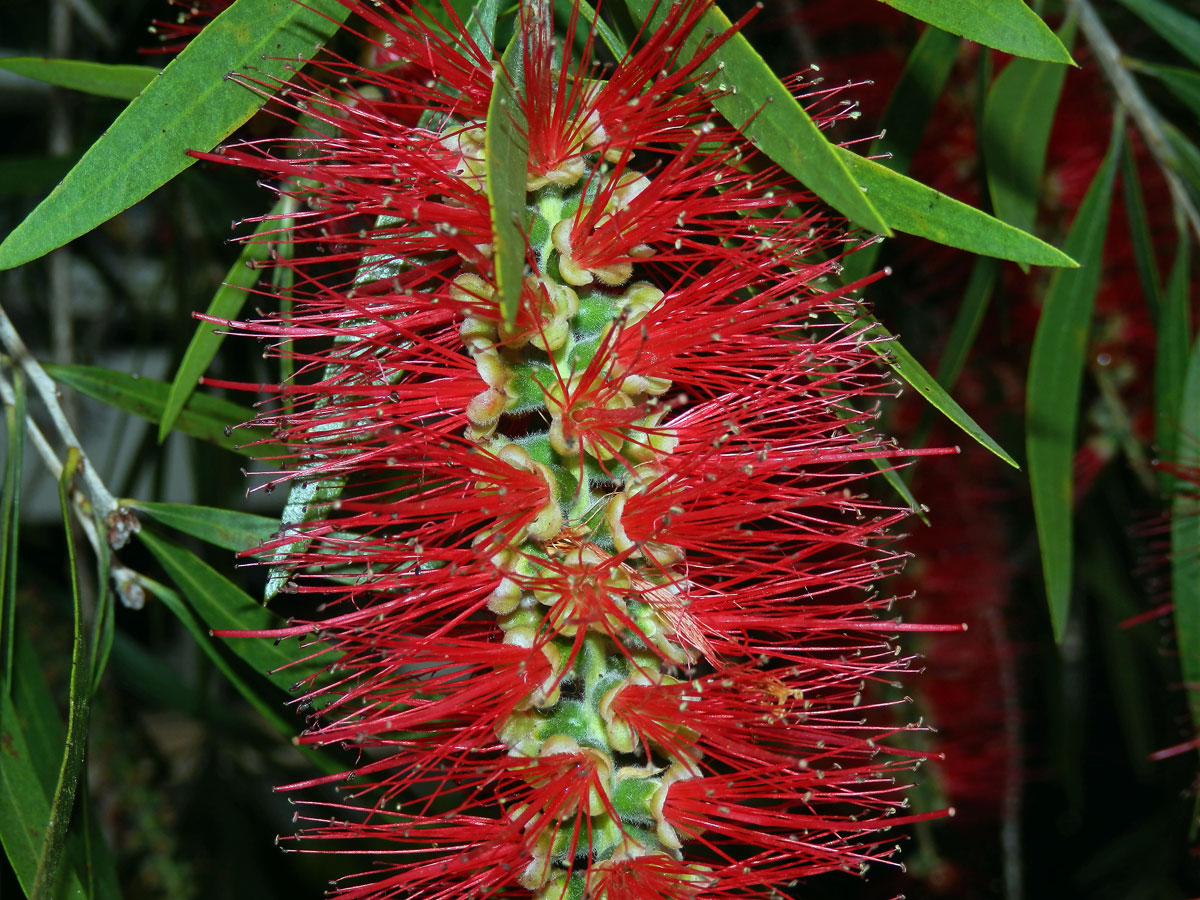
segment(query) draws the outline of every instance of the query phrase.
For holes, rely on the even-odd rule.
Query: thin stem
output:
[[[109,575],[124,605],[134,609],[141,608],[144,599],[144,591],[137,583],[139,575],[110,556]],[[26,416],[26,433],[31,438],[36,450],[56,482],[62,477],[63,465],[53,448],[32,417]],[[75,501],[71,504],[78,524],[98,558],[109,551],[101,541],[94,518],[89,513],[81,499],[76,494]],[[14,389],[7,379],[0,375],[0,401],[9,406],[16,405]],[[136,521],[125,507],[118,507],[118,514],[124,521],[134,523],[132,527],[136,528]],[[86,460],[81,451],[79,455],[81,460]],[[94,500],[88,503],[94,507]]]
[[[53,448],[32,417],[26,417],[26,434],[31,438],[36,450],[55,481],[61,478],[63,465]],[[95,552],[100,553],[103,548],[99,539],[93,519],[75,504],[76,517]],[[9,406],[15,405],[15,394],[12,386],[7,379],[0,375],[0,401]]]
[[[42,400],[49,414],[52,423],[64,445],[80,449],[81,458],[80,479],[84,487],[86,495],[99,517],[107,523],[113,524],[120,517],[127,514],[109,491],[82,450],[83,445],[75,433],[61,406],[56,386],[29,351],[4,309],[0,305],[0,341],[8,351],[14,363],[22,369]]]
[[[1125,105],[1162,172],[1177,208],[1182,210],[1196,236],[1200,240],[1200,215],[1187,192],[1187,188],[1175,172],[1175,154],[1168,141],[1161,116],[1141,91],[1136,81],[1121,62],[1121,51],[1088,0],[1068,0],[1079,15],[1081,29],[1096,55],[1097,61],[1121,101]]]

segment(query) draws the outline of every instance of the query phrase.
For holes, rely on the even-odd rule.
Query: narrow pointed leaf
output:
[[[278,531],[279,523],[271,518],[219,508],[173,503],[123,500],[122,504],[145,513],[162,524],[221,548],[236,552],[240,552],[254,547]]]
[[[0,68],[45,83],[94,95],[118,99],[133,100],[161,71],[152,67],[122,64],[106,64],[86,61],[35,57],[11,57],[0,60]]]
[[[1175,628],[1182,682],[1187,688],[1189,709],[1194,727],[1200,731],[1200,645],[1200,484],[1181,481],[1173,497],[1171,513],[1171,578]],[[1200,338],[1191,349],[1179,414],[1179,432],[1190,437],[1179,442],[1177,464],[1194,472],[1200,472],[1200,410]]]
[[[1200,20],[1181,12],[1175,5],[1158,0],[1119,0],[1123,5],[1141,18],[1165,40],[1195,65],[1200,67]]]
[[[999,275],[999,266],[993,259],[982,257],[975,261],[960,306],[937,368],[936,377],[938,384],[948,391],[952,389],[960,374],[981,327]]]
[[[932,376],[900,343],[891,333],[871,315],[860,309],[853,319],[863,330],[864,336],[877,339],[870,345],[891,367],[897,374],[951,421],[976,441],[1014,468],[1020,468],[1015,460],[975,422]],[[850,315],[844,315],[844,320],[851,320]]]
[[[275,217],[282,214],[290,198],[281,198],[243,245],[239,256],[225,276],[224,282],[214,295],[206,311],[207,316],[220,319],[231,319],[239,314],[259,276],[257,264],[267,259],[272,245],[262,235],[279,227],[279,222]],[[162,443],[174,427],[179,414],[218,351],[225,337],[220,327],[202,320],[197,326],[170,387],[165,406],[159,423],[158,440]]]
[[[23,455],[26,424],[26,396],[24,375],[20,368],[14,368],[12,376],[14,403],[5,407],[5,418],[8,434],[8,441],[4,472],[3,494],[0,503],[0,693],[8,693],[12,682],[15,638],[18,558],[20,527],[18,527],[21,489],[23,478]]]
[[[201,622],[210,630],[258,631],[282,627],[286,624],[281,617],[256,602],[247,594],[194,554],[143,529],[137,535],[159,562],[184,595]],[[216,638],[254,669],[285,690],[316,669],[312,662],[297,663],[298,659],[310,656],[320,648],[315,644],[303,650],[297,649],[294,641],[276,643],[270,640],[257,638]]]
[[[244,122],[265,102],[266,97],[224,77],[231,71],[253,70],[254,79],[287,81],[297,70],[295,58],[308,58],[348,14],[349,8],[333,0],[310,0],[305,4],[284,0],[239,0],[214,20],[129,105],[51,193],[0,245],[0,268],[9,268],[33,260],[85,233],[139,201],[193,163],[187,149],[209,151]]]
[[[836,148],[859,183],[865,187],[879,210],[896,230],[924,237],[932,241],[983,255],[1039,266],[1073,267],[1077,264],[1070,256],[1025,232],[891,170],[876,162],[860,157],[843,148]]]
[[[1125,207],[1138,275],[1152,319],[1157,322],[1160,314],[1162,288],[1159,279],[1155,242],[1150,230],[1136,161],[1130,145],[1126,143],[1122,155],[1122,183],[1125,200]]]
[[[1059,63],[1074,64],[1070,54],[1050,29],[1027,5],[1024,0],[881,0],[886,4],[949,32],[1014,55]]]
[[[521,217],[525,208],[525,188],[529,154],[526,124],[519,100],[523,87],[523,45],[519,27],[502,57],[503,73],[494,78],[493,91],[488,110],[485,142],[487,191],[491,210],[496,286],[502,313],[506,322],[513,323],[518,310],[525,266],[525,239],[521,230]],[[536,17],[538,12],[526,13]]]
[[[0,819],[0,842],[24,893],[32,890],[42,838],[50,815],[50,807],[66,735],[55,700],[45,680],[43,666],[27,634],[18,628],[15,650],[13,678],[9,691],[0,692]],[[96,824],[95,816],[89,816],[87,848],[82,833],[74,829],[68,834],[64,858],[64,872],[55,900],[121,900],[112,856]]]
[[[98,367],[75,365],[42,364],[53,379],[97,400],[155,423],[161,420],[170,388],[165,382]],[[277,447],[267,444],[242,444],[254,440],[258,435],[244,428],[236,434],[242,439],[226,434],[226,430],[251,420],[254,416],[252,411],[226,400],[206,394],[196,393],[188,400],[178,419],[178,431],[247,456],[269,457],[279,452]]]
[[[1168,122],[1162,122],[1162,129],[1172,154],[1168,157],[1168,163],[1180,177],[1187,181],[1194,192],[1200,193],[1200,148],[1181,131]]]
[[[1108,153],[1091,184],[1068,234],[1066,249],[1081,262],[1078,269],[1057,272],[1047,293],[1035,336],[1028,379],[1026,410],[1027,459],[1047,598],[1054,635],[1058,641],[1064,636],[1072,587],[1073,551],[1073,465],[1080,398],[1090,322],[1098,285],[1121,134],[1119,127],[1114,134]]]
[[[237,589],[226,580],[222,586],[218,581],[191,577],[205,564],[187,551],[144,532],[138,534],[167,570],[182,573],[183,581],[180,586],[187,598],[187,602],[176,592],[145,577],[140,581],[184,626],[198,646],[235,690],[281,735],[288,737],[295,735],[298,723],[294,717],[282,712],[273,698],[269,699],[239,672],[218,646],[220,640],[208,633],[211,627],[202,611],[215,603],[227,603]],[[276,687],[286,692],[313,668],[299,665],[272,673],[262,669],[259,664],[264,659],[253,645],[271,644],[263,639],[223,640],[226,647],[254,668]],[[344,771],[344,767],[324,752],[300,746],[298,751],[326,772]],[[216,579],[224,580],[214,571],[209,570]],[[212,590],[218,591],[215,597],[208,594]],[[253,602],[247,595],[242,594],[246,601]],[[263,608],[254,606],[260,614]],[[309,651],[297,651],[305,656]]]
[[[1015,227],[1028,232],[1034,224],[1049,138],[1065,79],[1066,68],[1058,64],[1026,59],[1013,59],[993,82],[985,103],[981,141],[989,191],[996,217]]]
[[[6,857],[17,877],[17,881],[27,897],[32,890],[45,829],[50,816],[49,793],[43,791],[33,762],[39,757],[28,741],[12,699],[6,693],[0,693],[0,733],[5,754],[4,765],[0,766],[0,837]],[[66,876],[62,895],[70,900],[88,900],[75,870]]]
[[[1127,64],[1137,71],[1151,75],[1162,81],[1180,101],[1189,106],[1195,115],[1200,116],[1200,72],[1190,69],[1172,66],[1159,65],[1147,62],[1130,60]]]
[[[500,0],[479,0],[474,5],[465,24],[466,32],[471,41],[479,48],[486,50],[494,45],[497,21],[501,5]]]
[[[1179,415],[1187,372],[1192,325],[1189,305],[1190,273],[1190,235],[1186,229],[1181,229],[1174,263],[1162,299],[1161,313],[1158,317],[1155,358],[1155,437],[1158,454],[1167,461],[1177,459],[1179,443],[1200,437],[1200,433],[1180,431]]]
[[[889,222],[873,205],[874,199],[865,196],[848,170],[848,163],[842,158],[743,35],[739,33],[733,36],[711,56],[712,67],[722,66],[720,82],[737,93],[730,93],[714,102],[718,111],[772,160],[853,222],[872,232],[890,235]],[[733,27],[730,21],[715,5],[706,13],[685,45],[685,59],[694,53],[706,33],[721,34]],[[650,0],[624,0],[635,21],[647,21],[656,10],[659,17],[665,15],[666,5]]]
[[[29,892],[30,900],[52,900],[62,864],[82,769],[85,763],[92,693],[90,653],[83,616],[74,543],[71,491],[72,483],[79,466],[79,450],[71,447],[59,481],[59,499],[64,528],[64,545],[72,597],[73,619],[73,637],[69,689],[68,717],[65,746],[61,752],[61,762],[32,888]]]

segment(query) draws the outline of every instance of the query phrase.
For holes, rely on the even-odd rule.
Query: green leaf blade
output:
[[[21,369],[14,368],[12,377],[13,403],[5,406],[5,418],[8,434],[8,443],[4,471],[3,493],[0,502],[0,692],[8,693],[12,681],[15,641],[18,557],[20,529],[18,525],[19,519],[21,488],[24,474],[23,461],[25,433],[27,423],[25,379]]]
[[[1128,65],[1136,71],[1151,75],[1162,81],[1179,100],[1191,108],[1195,115],[1200,116],[1200,72],[1185,68],[1159,65],[1138,60],[1129,60]]]
[[[64,527],[64,546],[66,551],[73,610],[73,636],[66,741],[32,889],[29,893],[31,900],[53,900],[65,851],[81,773],[85,764],[93,682],[87,631],[84,625],[78,575],[78,562],[74,547],[71,491],[74,478],[80,463],[78,448],[71,448],[59,480],[59,498]]]
[[[206,311],[207,316],[219,319],[231,319],[239,314],[259,276],[256,264],[268,258],[271,246],[270,242],[263,239],[265,233],[279,227],[278,216],[283,213],[289,202],[289,198],[280,198],[244,245],[238,258],[226,274],[224,282],[214,295]],[[207,321],[202,321],[197,327],[173,380],[159,422],[158,439],[160,443],[166,439],[203,374],[217,354],[225,336],[217,327]]]
[[[1156,326],[1156,349],[1154,361],[1155,439],[1159,455],[1166,460],[1176,460],[1180,441],[1195,439],[1200,433],[1181,431],[1179,419],[1188,370],[1188,361],[1192,327],[1189,303],[1190,273],[1190,245],[1189,234],[1186,229],[1181,231],[1175,258],[1162,299],[1161,307]]]
[[[294,59],[309,56],[349,13],[349,8],[333,0],[311,0],[306,5],[285,0],[239,0],[213,21],[130,104],[44,201],[0,245],[0,269],[17,266],[39,257],[85,233],[139,201],[193,163],[187,150],[210,150],[247,120],[267,98],[224,77],[228,72],[253,67],[257,80],[286,82],[298,69]]]
[[[865,310],[859,309],[856,314],[839,313],[843,321],[852,322],[862,329],[863,336],[874,339],[870,345],[895,372],[952,422],[975,440],[1010,466],[1019,468],[1017,461],[980,427],[974,420],[946,391],[922,365],[900,343],[897,338]]]
[[[159,423],[166,407],[170,386],[157,380],[99,367],[77,365],[43,364],[43,368],[54,380],[98,401],[133,414],[152,423]],[[178,431],[245,456],[268,459],[281,453],[278,446],[250,441],[259,435],[247,431],[247,443],[239,443],[226,430],[250,421],[255,417],[252,411],[229,401],[208,394],[196,393],[189,398],[177,421]]]
[[[980,330],[1000,273],[998,263],[986,256],[976,260],[963,295],[962,301],[944,348],[936,373],[936,381],[947,391],[952,389],[964,367],[970,350]]]
[[[853,174],[868,190],[880,210],[896,230],[920,236],[939,243],[978,254],[1032,265],[1062,267],[1073,267],[1077,264],[1070,256],[1029,234],[870,160],[862,158],[843,148],[837,148]]]
[[[1180,441],[1176,462],[1182,472],[1193,472],[1190,482],[1179,479],[1172,501],[1170,539],[1171,545],[1171,578],[1175,628],[1182,682],[1187,689],[1189,711],[1194,726],[1200,728],[1200,664],[1200,483],[1200,443],[1195,439],[1200,433],[1200,338],[1191,348],[1179,412],[1179,429],[1191,439]]]
[[[996,216],[1003,221],[1024,231],[1030,231],[1034,223],[1049,139],[1065,78],[1065,68],[1060,65],[1026,59],[1014,59],[997,77],[988,93],[983,112],[981,140],[989,191]]]
[[[1121,139],[1120,129],[1115,129],[1108,153],[1092,182],[1068,234],[1066,249],[1081,262],[1078,269],[1057,272],[1049,289],[1035,335],[1029,372],[1026,405],[1026,442],[1028,467],[1048,605],[1055,638],[1062,641],[1069,611],[1073,570],[1073,461],[1089,326],[1100,277],[1101,260]]]
[[[60,87],[108,98],[132,100],[159,74],[159,70],[151,67],[120,64],[106,64],[87,61],[33,57],[11,57],[0,60],[0,68],[22,76]]]
[[[1017,56],[1057,63],[1074,64],[1068,50],[1036,13],[1022,0],[882,0],[885,4],[944,30],[976,42]]]
[[[523,91],[523,42],[519,27],[502,56],[502,71],[494,80],[492,96],[488,106],[485,142],[487,190],[492,222],[496,289],[504,321],[510,324],[515,320],[519,305],[525,267],[525,238],[521,229],[521,217],[525,208],[526,184],[529,156],[527,129],[520,102],[520,95]],[[529,13],[533,17],[550,15],[547,9]]]
[[[141,511],[160,523],[223,549],[239,552],[255,547],[278,531],[279,523],[271,518],[221,508],[174,503],[131,500],[122,500],[123,505]]]
[[[1124,6],[1142,19],[1164,39],[1195,65],[1200,67],[1200,21],[1159,0],[1118,0]]]
[[[181,590],[199,619],[211,631],[265,631],[282,627],[286,624],[277,614],[257,603],[247,594],[194,554],[143,529],[137,535]],[[321,650],[322,645],[310,644],[301,653],[284,644],[257,638],[221,638],[222,643],[249,665],[281,689],[288,690],[292,684],[313,673],[317,667],[311,663],[297,661]]]
[[[925,129],[952,70],[960,38],[931,25],[926,28],[910,53],[903,72],[897,82],[880,123],[881,136],[872,143],[869,156],[877,157],[884,166],[898,173],[906,172],[918,148]],[[882,246],[879,241],[856,251],[847,258],[843,271],[843,283],[849,284],[865,277],[872,272]]]

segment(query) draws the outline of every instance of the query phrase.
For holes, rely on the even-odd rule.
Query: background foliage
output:
[[[866,230],[896,235],[850,259],[847,284],[885,265],[891,273],[867,291],[888,364],[915,389],[883,413],[902,446],[960,444],[962,456],[927,460],[891,476],[894,489],[930,507],[908,539],[917,558],[896,591],[907,619],[969,622],[968,633],[926,642],[927,676],[905,688],[935,727],[932,746],[946,755],[913,798],[923,809],[953,803],[960,815],[910,836],[908,873],[875,871],[865,883],[827,878],[799,889],[811,896],[1185,898],[1200,892],[1194,857],[1196,747],[1188,697],[1200,680],[1200,532],[1195,474],[1200,463],[1200,353],[1194,345],[1191,253],[1200,229],[1200,3],[1133,0],[1033,4],[1058,38],[1019,0],[771,0],[722,57],[737,92],[721,108],[790,171]],[[275,128],[255,96],[222,76],[245,65],[284,75],[283,58],[312,53],[346,11],[335,2],[240,1],[158,77],[171,55],[147,54],[147,22],[175,15],[159,4],[95,1],[6,10],[0,94],[10,141],[0,160],[0,301],[7,445],[0,511],[0,833],[8,863],[2,888],[47,897],[317,897],[339,861],[275,852],[268,837],[290,831],[290,810],[270,786],[339,766],[328,754],[297,752],[287,740],[300,725],[285,692],[300,677],[287,644],[211,639],[209,629],[266,627],[288,613],[288,597],[260,606],[268,574],[232,558],[277,529],[285,498],[246,491],[246,455],[270,452],[227,428],[253,418],[246,398],[193,390],[199,374],[267,382],[279,379],[249,342],[224,342],[189,314],[238,315],[266,245],[230,245],[229,223],[262,213],[270,200],[236,172],[191,164],[184,151]],[[813,65],[861,114],[826,143],[775,78]],[[614,53],[653,4],[614,0],[603,8]],[[484,1],[505,29],[512,9]],[[75,443],[87,457],[78,475],[67,448]],[[491,197],[502,222],[505,196]]]

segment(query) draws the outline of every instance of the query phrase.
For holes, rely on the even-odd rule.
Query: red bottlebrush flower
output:
[[[272,340],[298,363],[296,378],[271,388],[279,407],[259,420],[296,454],[285,476],[337,495],[263,549],[289,572],[290,591],[321,596],[326,617],[272,635],[320,634],[331,657],[325,671],[305,684],[302,702],[318,709],[302,743],[349,745],[362,753],[354,772],[289,788],[344,782],[338,801],[298,800],[303,840],[373,839],[371,871],[336,883],[335,898],[417,897],[767,898],[798,877],[890,858],[909,756],[886,747],[895,727],[872,723],[863,690],[909,669],[890,641],[875,583],[900,566],[887,531],[904,513],[867,499],[869,460],[898,452],[848,429],[873,420],[855,405],[892,392],[863,336],[836,315],[847,303],[831,282],[849,240],[834,219],[711,111],[714,36],[690,62],[679,51],[707,4],[672,3],[666,21],[613,67],[559,58],[579,41],[552,39],[548,4],[523,5],[527,274],[514,323],[498,307],[484,157],[496,54],[465,35],[388,3],[352,5],[392,53],[424,71],[420,82],[330,57],[286,88],[282,100],[333,134],[236,146],[208,156],[256,170],[301,204],[290,234],[294,311],[234,328]]]

